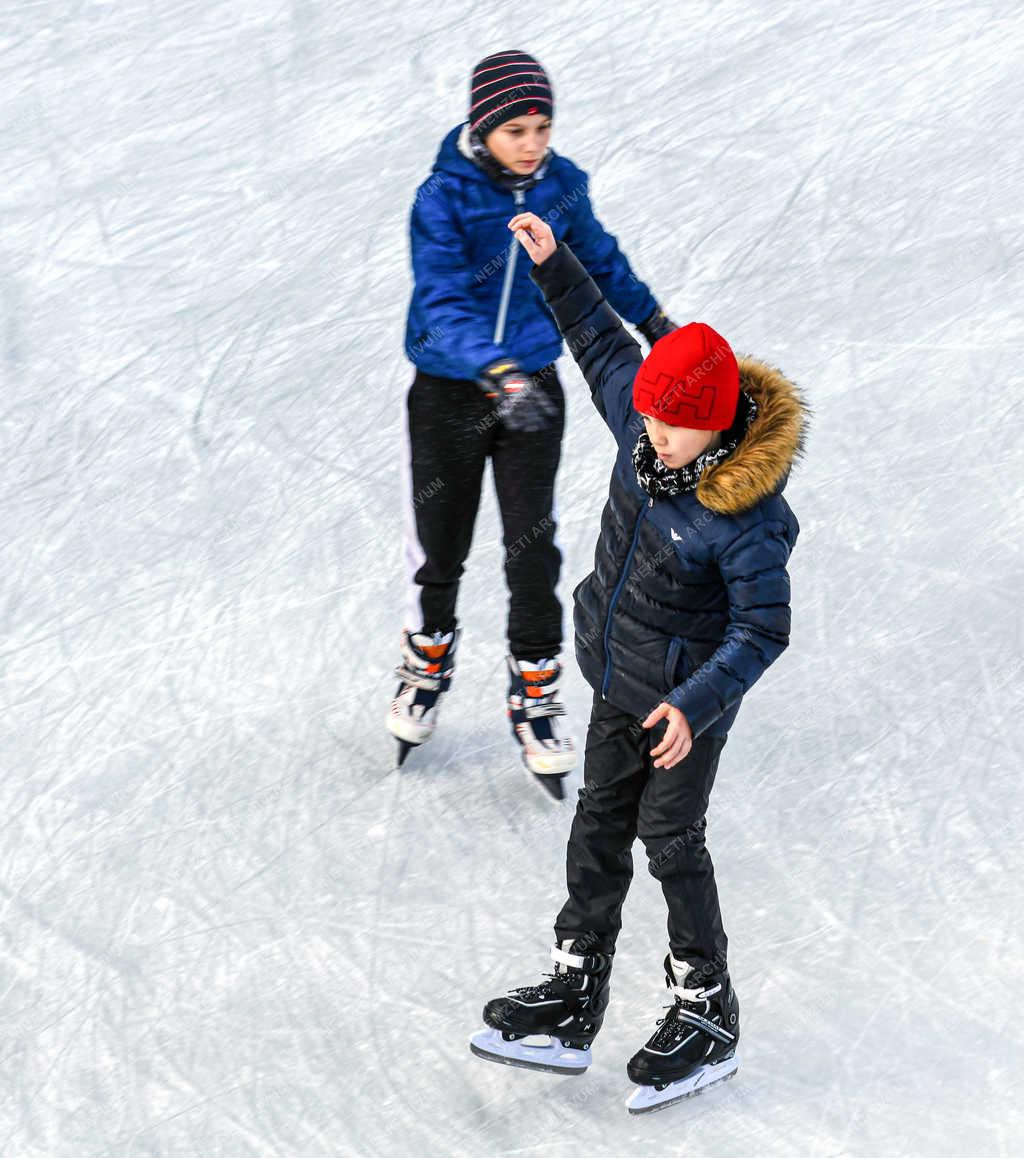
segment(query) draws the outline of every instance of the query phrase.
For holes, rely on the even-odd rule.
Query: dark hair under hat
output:
[[[538,61],[527,53],[516,50],[509,50],[490,55],[477,64],[472,74],[469,116],[470,129],[482,139],[501,124],[515,117],[540,113],[549,116],[553,115],[553,94],[547,75]]]

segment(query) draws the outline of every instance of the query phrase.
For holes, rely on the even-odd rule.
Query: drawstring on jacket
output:
[[[500,165],[477,134],[471,131],[467,121],[460,134],[458,144],[460,152],[479,166],[493,179],[512,191],[517,210],[525,204],[525,191],[535,185],[545,175],[552,153],[550,147],[535,171],[527,175],[518,174]],[[520,245],[513,236],[506,256],[505,269],[498,312],[492,341],[496,345],[501,345],[503,341],[511,292]]]

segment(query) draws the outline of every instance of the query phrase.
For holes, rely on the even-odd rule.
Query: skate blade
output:
[[[414,748],[420,745],[399,739],[398,744],[398,753],[396,763],[396,768],[400,769],[404,763],[408,755]]]
[[[564,1075],[574,1076],[584,1073],[591,1063],[592,1057],[591,1051],[566,1047],[559,1041],[546,1035],[532,1035],[512,1041],[506,1041],[499,1030],[489,1029],[474,1033],[469,1042],[471,1052],[482,1059],[502,1064]]]
[[[735,1076],[738,1069],[738,1059],[734,1056],[713,1065],[703,1066],[687,1078],[670,1084],[659,1091],[653,1086],[638,1086],[626,1100],[626,1108],[630,1114],[650,1113],[667,1107],[687,1098],[696,1096],[708,1089]]]
[[[565,798],[564,783],[564,779],[567,773],[557,774],[559,775],[549,774],[542,775],[533,772],[533,778],[544,790],[549,795],[555,800],[560,801]]]

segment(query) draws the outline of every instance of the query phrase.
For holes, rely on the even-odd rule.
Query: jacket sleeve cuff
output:
[[[694,684],[692,678],[675,688],[665,697],[665,701],[680,710],[686,718],[694,738],[700,735],[723,714],[723,707],[709,687]]]

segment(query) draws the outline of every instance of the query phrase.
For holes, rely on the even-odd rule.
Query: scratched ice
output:
[[[767,4],[598,3],[571,8],[289,0],[35,3],[7,4],[0,27],[3,67],[0,208],[3,781],[0,787],[0,1151],[5,1155],[615,1155],[644,1150],[718,1155],[1009,1155],[1023,1150],[1021,768],[1022,321],[1024,26],[1013,5]],[[488,493],[464,583],[462,656],[440,735],[397,775],[382,717],[392,688],[401,605],[399,413],[412,372],[400,349],[409,285],[406,213],[444,132],[462,118],[471,64],[507,46],[532,50],[552,73],[557,101],[554,145],[590,171],[597,211],[675,318],[701,318],[800,382],[816,410],[809,455],[788,489],[804,530],[793,563],[794,642],[745,706],[724,756],[709,826],[745,1022],[739,1079],[642,1122],[624,1114],[625,1063],[662,1010],[663,901],[639,854],[604,1028],[585,1078],[556,1078],[482,1064],[466,1048],[485,999],[544,970],[575,787],[560,809],[527,780],[505,731],[500,523]],[[589,567],[613,449],[573,364],[563,359],[570,411],[559,488],[564,597]],[[590,698],[569,651],[565,700],[581,747]]]

